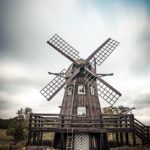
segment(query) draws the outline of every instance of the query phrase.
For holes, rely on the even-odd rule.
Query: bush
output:
[[[11,136],[15,139],[13,140],[17,142],[24,140],[25,136],[25,131],[23,125],[22,127],[22,123],[17,120],[17,118],[15,118],[11,120],[11,123],[10,123],[6,133],[7,133],[7,135]]]

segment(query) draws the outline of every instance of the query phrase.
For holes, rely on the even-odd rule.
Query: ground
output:
[[[0,129],[0,150],[9,150],[10,142],[14,139],[10,136],[7,136],[6,133],[6,129]],[[25,141],[19,143],[19,149],[22,150],[53,150],[55,149],[46,146],[36,147],[38,146],[33,146],[26,148],[22,146],[26,143],[24,142]],[[143,146],[129,147],[125,146],[121,148],[113,148],[110,150],[150,150],[150,146]],[[51,138],[54,136],[52,135],[50,136],[49,134],[45,134],[44,137],[46,140],[47,138],[47,137]]]
[[[9,150],[10,148],[10,144],[13,140],[13,137],[11,136],[7,136],[6,133],[6,129],[0,129],[0,150]],[[23,142],[19,142],[18,145],[19,149],[20,149],[24,146],[26,141],[21,141]]]
[[[6,129],[0,129],[0,150],[5,150],[9,149],[9,143],[11,142],[12,138],[11,136],[7,136],[6,133]]]

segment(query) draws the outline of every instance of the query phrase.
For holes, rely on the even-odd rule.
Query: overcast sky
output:
[[[148,125],[150,125],[150,46],[150,9],[148,8],[150,4],[148,0],[132,0],[104,0],[42,0],[0,0],[0,118],[7,118],[16,116],[16,111],[22,107],[31,107],[34,112],[52,113],[59,112],[58,106],[61,105],[63,94],[63,90],[57,94],[49,103],[39,92],[54,76],[48,75],[47,71],[59,72],[64,68],[66,68],[72,63],[47,44],[46,41],[56,33],[79,51],[81,57],[86,59],[92,52],[108,38],[110,37],[120,42],[120,44],[117,48],[98,69],[98,73],[114,73],[114,76],[110,77],[105,77],[104,79],[122,93],[122,96],[116,104],[136,108],[135,113],[136,118]],[[100,99],[101,107],[108,106],[104,101]]]

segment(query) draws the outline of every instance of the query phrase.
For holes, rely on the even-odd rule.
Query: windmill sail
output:
[[[112,106],[114,105],[121,95],[121,93],[119,92],[113,87],[105,81],[99,77],[97,79],[97,85],[98,95],[102,98],[108,103]]]
[[[75,70],[74,71],[70,77],[66,80],[65,78],[61,76],[57,76],[43,88],[40,92],[47,100],[51,100],[65,85],[66,84],[71,80],[80,72],[80,68]],[[60,74],[64,74],[66,71],[64,68],[60,73]]]
[[[64,77],[60,76],[56,76],[53,80],[46,85],[40,92],[47,100],[49,100],[53,97],[57,90],[58,91],[62,86],[63,88],[63,86],[65,82],[66,81]],[[61,74],[66,72],[66,70],[64,69],[59,73]]]
[[[113,87],[101,78],[97,76],[96,75],[95,73],[90,71],[89,69],[85,67],[86,71],[86,74],[84,78],[85,78],[86,82],[87,83],[97,88],[98,95],[102,98],[108,103],[112,106],[114,105],[121,95],[121,93],[119,92]]]
[[[99,47],[85,60],[89,61],[93,66],[94,62],[95,60],[96,62],[96,63],[99,67],[107,58],[115,49],[119,44],[120,43],[110,38],[108,39]]]
[[[79,59],[79,52],[70,45],[59,36],[56,34],[48,41],[46,42],[59,52],[70,60],[75,63],[77,63],[77,61],[75,60]]]

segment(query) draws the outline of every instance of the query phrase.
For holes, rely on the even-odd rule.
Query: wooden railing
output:
[[[40,136],[42,132],[66,132],[74,130],[74,132],[81,132],[79,131],[86,132],[98,132],[115,133],[117,137],[117,134],[120,134],[121,141],[123,141],[122,134],[122,133],[129,134],[127,133],[132,133],[133,137],[133,141],[134,145],[136,144],[136,140],[135,136],[137,136],[141,139],[143,144],[149,144],[150,146],[150,127],[146,126],[142,123],[139,120],[135,119],[133,114],[128,114],[124,115],[118,114],[104,114],[101,116],[80,116],[72,116],[68,115],[64,116],[57,114],[46,114],[32,113],[31,115],[30,113],[29,128],[29,139],[31,139],[33,135],[33,139],[36,139],[36,134],[40,134]],[[128,142],[128,136],[126,136],[127,140]]]
[[[146,126],[138,120],[136,119],[134,119],[134,123],[136,135],[142,139],[142,143],[145,144],[150,144],[150,127],[148,126]]]
[[[58,114],[31,114],[30,117],[30,128],[34,128],[34,129],[38,128],[40,129],[45,128],[49,129],[48,128],[52,129],[53,128],[75,128],[93,128],[97,129],[99,128],[110,129],[114,130],[121,129],[132,129],[134,126],[134,116],[132,115],[109,115],[105,114],[101,117],[97,116],[88,116],[84,117],[74,116],[62,116]]]

